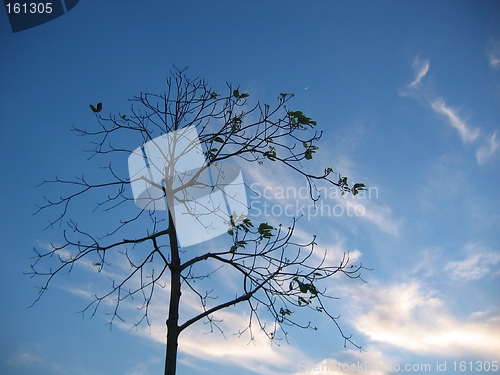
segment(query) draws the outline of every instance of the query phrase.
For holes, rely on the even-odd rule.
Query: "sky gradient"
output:
[[[396,374],[409,364],[414,372],[438,373],[435,366],[446,364],[446,373],[477,374],[477,366],[500,362],[500,173],[500,3],[496,1],[313,1],[111,1],[81,0],[71,12],[35,28],[12,34],[5,11],[0,12],[1,152],[2,163],[1,208],[2,258],[0,320],[0,373],[13,375],[78,374],[138,375],[163,373],[168,292],[158,289],[151,313],[152,326],[134,329],[135,305],[124,305],[125,322],[107,325],[111,305],[103,304],[94,317],[78,314],[104,285],[107,275],[97,274],[91,264],[82,263],[71,275],[58,277],[43,298],[29,310],[42,280],[27,277],[34,246],[42,248],[61,241],[62,228],[45,229],[50,213],[33,214],[45,195],[58,197],[57,187],[37,186],[46,179],[99,175],[100,162],[88,161],[89,140],[71,131],[72,126],[93,129],[99,124],[88,105],[103,102],[103,113],[127,113],[132,98],[142,92],[163,93],[172,67],[189,67],[187,75],[204,78],[215,90],[223,91],[227,81],[237,85],[253,99],[272,103],[282,91],[296,94],[289,105],[314,119],[324,134],[310,167],[318,172],[329,166],[354,181],[363,181],[371,190],[356,199],[340,197],[330,190],[320,201],[332,211],[312,211],[298,222],[296,239],[306,241],[316,234],[319,251],[328,250],[333,263],[346,251],[373,270],[362,272],[365,283],[336,276],[327,286],[337,298],[330,305],[344,331],[367,351],[345,346],[334,326],[320,313],[311,316],[318,331],[289,330],[289,342],[271,346],[261,332],[255,332],[255,344],[234,334],[245,328],[249,312],[236,308],[218,312],[225,336],[200,323],[181,333],[177,374],[324,374]],[[293,187],[298,191],[306,182],[272,165],[241,166],[245,181],[267,196],[265,201],[273,207],[310,205],[298,194],[281,194],[282,188]],[[294,215],[264,215],[262,198],[250,197],[251,215],[288,226]],[[235,293],[237,286],[229,275],[213,281],[223,294]],[[78,221],[98,228],[107,223],[100,213],[80,216]],[[189,317],[198,307],[195,299],[185,296],[180,317]],[[126,266],[116,259],[114,272],[126,272]],[[371,364],[371,368],[348,368],[358,362]],[[75,208],[84,210],[96,202],[85,201]],[[216,238],[205,246],[220,246]],[[460,361],[466,361],[466,370],[460,371]],[[126,171],[127,157],[120,166]]]

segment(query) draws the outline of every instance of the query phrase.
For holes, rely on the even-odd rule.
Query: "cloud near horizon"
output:
[[[477,311],[463,319],[449,309],[448,303],[438,291],[428,288],[422,280],[414,279],[404,282],[385,282],[372,280],[369,284],[346,285],[342,288],[344,293],[350,296],[352,302],[348,308],[349,313],[343,315],[358,332],[354,336],[366,335],[367,343],[362,347],[367,350],[362,353],[346,350],[334,352],[327,358],[310,362],[304,361],[300,363],[301,368],[295,374],[332,371],[338,374],[372,374],[383,375],[396,373],[392,369],[396,365],[403,369],[405,364],[404,359],[413,354],[420,356],[431,356],[440,361],[472,355],[479,360],[500,360],[497,348],[500,347],[500,316],[496,310]],[[460,270],[476,275],[473,268],[482,266],[473,261],[472,268],[468,265]],[[371,367],[370,371],[358,368],[357,363],[368,363]],[[472,251],[470,245],[467,251]]]
[[[353,320],[353,324],[359,332],[365,333],[372,342],[384,343],[393,347],[420,355],[437,355],[449,357],[457,357],[463,355],[474,355],[478,358],[498,358],[498,347],[500,347],[500,316],[492,316],[479,322],[472,319],[460,320],[448,310],[446,302],[438,296],[436,292],[431,290],[426,290],[420,282],[415,280],[408,282],[385,285],[362,285],[356,295],[359,300],[359,307],[364,306],[364,311],[358,312]]]

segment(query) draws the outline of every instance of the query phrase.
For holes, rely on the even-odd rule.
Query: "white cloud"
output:
[[[499,68],[500,66],[500,56],[494,55],[490,55],[490,65],[495,68]]]
[[[414,372],[415,367],[431,365],[430,369],[435,369],[435,359],[443,360],[468,356],[473,356],[479,360],[497,360],[500,343],[500,315],[493,310],[478,311],[465,318],[458,318],[437,291],[426,288],[422,282],[415,280],[406,282],[386,284],[371,280],[369,284],[341,285],[342,293],[350,298],[348,313],[343,314],[358,331],[367,336],[369,342],[363,346],[368,352],[345,354],[350,351],[337,352],[328,358],[313,362],[301,362],[301,368],[295,374],[307,373],[311,374],[329,371],[340,374],[362,374],[371,373],[379,375],[395,373],[394,368],[404,369],[409,365]],[[413,355],[436,357],[412,362]],[[371,372],[359,367],[358,363],[368,363],[371,367]],[[429,367],[423,367],[421,372],[429,371]],[[472,252],[474,247],[469,245],[468,251]],[[309,372],[303,371],[306,365]],[[359,340],[359,333],[354,335]]]
[[[497,134],[496,130],[488,140],[486,145],[479,148],[476,153],[476,158],[479,165],[484,164],[490,157],[494,155],[498,148],[499,144],[496,138]]]
[[[254,372],[264,374],[281,374],[279,368],[286,369],[295,368],[294,359],[306,357],[294,346],[284,343],[280,346],[273,345],[259,327],[253,327],[254,341],[250,343],[249,332],[244,332],[241,336],[237,332],[243,332],[248,325],[249,317],[243,308],[223,309],[214,315],[224,335],[216,329],[210,334],[210,327],[202,322],[195,323],[180,334],[179,341],[179,352],[189,355],[190,359],[188,365],[197,367],[197,360],[219,363],[245,368]],[[160,323],[165,321],[165,316],[166,309],[151,311],[153,324],[149,329],[145,327],[138,328],[136,334],[165,345],[166,341],[165,325]],[[194,311],[190,310],[188,314],[182,314],[182,316],[192,316]],[[127,329],[126,325],[120,324],[121,328]],[[143,367],[139,367],[135,370],[139,371]]]
[[[414,60],[412,64],[412,68],[413,68],[416,74],[415,79],[410,83],[409,87],[414,87],[420,84],[421,80],[427,73],[429,69],[430,65],[429,60],[427,59],[422,60],[417,56]]]
[[[493,266],[500,262],[500,253],[487,248],[482,248],[474,244],[469,244],[465,246],[466,258],[465,260],[448,262],[443,270],[449,272],[450,277],[456,280],[466,282],[483,278],[491,272],[491,266]]]
[[[484,320],[489,316],[491,315],[491,310],[487,310],[485,311],[477,311],[470,314],[468,318],[472,320]]]
[[[406,91],[401,91],[399,94],[403,96],[411,96],[431,107],[434,112],[442,116],[451,126],[457,130],[461,139],[464,144],[480,140],[481,130],[470,125],[466,120],[459,116],[457,110],[447,105],[443,99],[438,97],[429,90],[429,88],[422,84],[422,79],[429,71],[430,64],[428,59],[421,59],[417,56],[412,63],[412,67],[416,75],[413,81],[407,87]],[[485,145],[477,148],[476,155],[477,163],[480,165],[486,162],[498,149],[498,143],[495,132],[485,143]],[[496,68],[500,67],[500,43],[496,43],[491,46],[488,53],[490,64]]]
[[[52,374],[69,375],[70,373],[65,366],[54,361],[45,354],[40,344],[36,343],[31,343],[26,345],[23,349],[12,355],[8,358],[7,363],[11,366],[18,369],[24,369],[28,373],[32,373],[37,370],[45,371]]]
[[[239,314],[227,311],[222,311],[219,317],[224,319],[223,327],[227,328],[226,340],[218,334],[203,335],[201,331],[195,328],[184,332],[180,338],[179,348],[184,352],[197,358],[209,361],[221,362],[222,361],[246,368],[255,372],[268,374],[276,373],[276,367],[283,368],[293,368],[293,362],[295,358],[303,357],[300,351],[295,346],[284,344],[280,346],[272,346],[269,340],[259,328],[254,327],[253,334],[255,338],[254,343],[249,343],[249,336],[245,333],[241,338],[234,334],[234,330],[238,327],[244,328],[248,323],[248,317],[243,314]]]
[[[494,68],[500,68],[500,41],[496,41],[498,42],[491,42],[487,48],[488,49],[487,54],[490,66]]]
[[[373,342],[383,343],[407,352],[412,352],[419,355],[437,355],[449,357],[458,357],[462,355],[474,355],[478,358],[496,358],[500,344],[500,316],[494,316],[486,320],[479,322],[470,319],[459,320],[448,311],[446,304],[434,291],[426,291],[418,281],[387,285],[363,285],[355,295],[362,309],[353,318],[353,323],[357,330],[365,334]]]
[[[360,216],[361,219],[366,220],[371,223],[377,226],[381,230],[394,236],[398,236],[399,232],[400,222],[396,221],[392,218],[392,211],[390,207],[377,204],[370,201],[366,201],[361,205],[355,205],[347,201],[347,206],[352,206],[351,210],[355,212],[361,212],[360,206],[364,207],[363,208],[363,215]]]
[[[27,351],[23,351],[16,354],[10,357],[9,362],[9,364],[16,366],[26,367],[27,366],[37,366],[42,365],[45,363],[43,359],[38,355]]]
[[[148,360],[139,363],[135,365],[130,369],[126,372],[126,375],[147,375],[151,374],[151,368],[150,368],[152,365],[156,365],[161,362],[161,359],[156,357],[157,358],[151,358]]]
[[[444,116],[449,120],[451,126],[455,128],[458,131],[463,143],[471,142],[477,138],[480,134],[480,130],[468,126],[464,120],[459,117],[455,110],[445,104],[445,102],[441,99],[437,99],[432,102],[431,107],[435,112]]]

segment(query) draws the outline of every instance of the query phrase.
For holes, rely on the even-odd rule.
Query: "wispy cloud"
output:
[[[418,55],[412,63],[412,67],[415,73],[415,77],[405,90],[399,92],[400,96],[411,96],[429,106],[435,113],[439,115],[452,127],[456,129],[464,145],[465,144],[475,142],[482,142],[484,146],[478,146],[476,154],[476,158],[479,165],[483,164],[495,154],[498,148],[498,143],[496,140],[496,131],[488,140],[484,140],[484,136],[481,138],[481,130],[471,125],[467,120],[460,116],[456,109],[446,104],[445,100],[434,94],[427,86],[422,83],[422,79],[429,73],[430,63],[428,59],[421,59]],[[500,42],[491,47],[488,55],[492,66],[496,67],[500,66]]]
[[[74,374],[74,373],[67,370],[63,365],[58,363],[47,356],[43,351],[40,344],[32,343],[27,345],[21,350],[11,356],[7,361],[10,366],[19,369],[24,369],[28,373],[32,373],[36,370],[41,370],[53,374],[65,375]]]
[[[500,41],[495,41],[497,42],[490,42],[487,48],[487,54],[490,66],[497,69],[500,68]]]
[[[390,207],[385,205],[376,204],[371,201],[364,201],[362,205],[363,209],[363,215],[360,216],[360,218],[369,222],[377,226],[381,230],[394,236],[399,236],[401,222],[393,219],[392,211]],[[357,212],[361,212],[360,205],[355,205],[351,203],[353,201],[347,201],[347,206],[351,206],[353,211],[357,208]]]
[[[409,87],[414,87],[420,84],[421,80],[427,73],[429,69],[430,65],[429,60],[427,59],[422,60],[417,56],[414,60],[412,64],[412,68],[413,68],[416,74],[415,79],[410,83]]]
[[[471,314],[470,314],[468,318],[472,320],[485,320],[491,316],[492,315],[492,311],[490,310],[486,310],[484,311],[476,311]]]
[[[495,153],[498,149],[499,144],[496,137],[497,137],[497,131],[495,131],[489,139],[486,144],[478,149],[476,153],[476,158],[479,165],[483,164],[491,158]]]
[[[23,351],[11,356],[9,360],[9,364],[22,367],[43,365],[46,362],[39,355],[28,351]]]
[[[222,311],[219,317],[224,320],[221,328],[228,329],[225,339],[218,333],[205,335],[197,328],[186,331],[180,338],[180,347],[182,351],[196,358],[207,361],[223,362],[250,370],[257,373],[268,374],[277,374],[282,372],[278,370],[294,368],[294,360],[305,356],[297,347],[290,345],[272,346],[269,340],[259,328],[253,329],[254,342],[249,344],[249,337],[247,332],[240,337],[234,334],[235,327],[244,327],[248,325],[248,315],[227,311]]]
[[[445,116],[448,120],[451,126],[457,130],[464,144],[473,141],[480,135],[480,130],[476,128],[471,127],[467,125],[466,121],[459,117],[456,111],[450,107],[446,105],[442,99],[438,99],[433,101],[431,105],[432,109],[438,114]]]
[[[147,360],[139,363],[135,365],[130,369],[127,371],[125,375],[146,375],[151,374],[151,367],[152,365],[156,366],[157,364],[161,362],[161,358],[154,357]]]
[[[306,357],[299,349],[291,345],[272,346],[270,341],[261,329],[256,326],[252,332],[254,340],[250,343],[250,331],[245,331],[249,322],[249,314],[240,308],[219,311],[214,317],[220,330],[216,329],[212,332],[209,325],[199,322],[183,331],[179,339],[179,351],[190,358],[188,365],[194,367],[200,366],[200,362],[222,364],[247,369],[254,372],[268,375],[283,374],[279,369],[286,369],[295,368],[294,359]],[[165,319],[165,311],[151,310],[153,324],[150,328],[142,327],[131,332],[165,345],[165,325],[160,323]],[[133,370],[140,375],[144,366],[139,366]],[[181,314],[185,316],[192,316],[194,310],[190,309],[189,314]],[[268,322],[270,327],[273,322]]]
[[[466,244],[465,249],[466,256],[465,260],[448,262],[443,270],[448,272],[451,278],[458,281],[466,282],[483,278],[491,272],[491,267],[500,262],[500,253],[487,248],[482,248],[475,244]]]

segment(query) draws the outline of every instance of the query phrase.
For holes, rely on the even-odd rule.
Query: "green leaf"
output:
[[[360,192],[358,191],[366,190],[365,185],[366,184],[361,183],[357,183],[353,185],[352,191],[353,195],[356,195]]]
[[[270,225],[266,223],[261,223],[258,228],[258,232],[261,236],[263,238],[271,238],[272,236],[271,230],[274,230],[274,228]]]
[[[236,242],[236,246],[239,247],[244,248],[246,246],[247,242],[242,240]]]
[[[302,293],[306,294],[308,292],[308,288],[307,285],[301,282],[299,282],[299,288],[301,292]]]
[[[229,229],[228,229],[227,233],[231,236],[235,235],[234,234],[233,229],[231,228]]]
[[[232,132],[234,132],[238,131],[240,126],[241,126],[242,122],[242,118],[238,116],[236,116],[230,119],[231,123],[231,128]]]
[[[316,121],[315,121],[308,117],[304,115],[302,111],[289,111],[288,113],[290,121],[292,125],[296,125],[299,128],[304,128],[304,126],[302,125],[307,125],[311,127],[312,127],[316,125]]]
[[[276,156],[276,152],[274,148],[273,148],[269,151],[267,151],[262,154],[270,160],[273,161],[275,161]]]
[[[214,138],[214,140],[215,142],[224,143],[224,141],[221,137],[217,136]]]
[[[299,296],[298,299],[298,303],[300,306],[303,302],[305,305],[309,305],[311,302],[307,300],[302,297]]]
[[[233,90],[233,95],[235,98],[239,98],[240,96],[239,90],[238,89],[234,89],[236,90]]]
[[[253,227],[253,225],[250,220],[251,219],[245,218],[239,226],[240,227],[247,233],[248,233],[250,229],[248,228]]]
[[[280,308],[280,311],[279,312],[282,316],[291,315],[292,312],[288,309],[286,309]]]
[[[99,112],[102,110],[102,103],[98,103],[96,108],[98,113]]]
[[[312,149],[307,149],[309,150],[306,150],[305,154],[305,158],[308,160],[311,160],[313,156],[312,155],[314,151],[310,150]]]
[[[101,112],[102,108],[102,103],[98,103],[96,107],[94,107],[91,103],[89,106],[94,113],[96,113]]]
[[[246,218],[248,219],[244,219],[243,222],[244,224],[250,227],[253,227],[253,224],[252,224],[250,219]]]
[[[308,284],[308,288],[310,293],[314,296],[316,296],[320,293],[319,292],[315,286],[311,283],[312,284]]]

